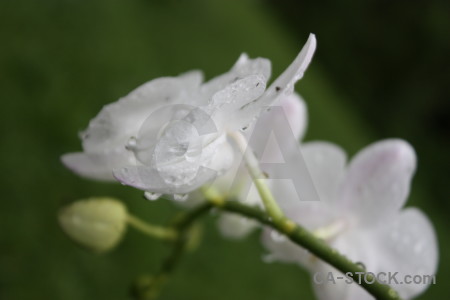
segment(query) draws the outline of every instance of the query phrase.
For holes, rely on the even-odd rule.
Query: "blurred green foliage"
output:
[[[0,299],[128,299],[128,287],[136,275],[155,271],[168,250],[167,246],[131,230],[116,251],[103,256],[97,256],[78,248],[63,235],[57,224],[56,212],[62,205],[78,198],[107,195],[124,199],[132,212],[157,223],[167,223],[178,209],[168,202],[149,202],[142,200],[142,193],[127,187],[83,180],[66,170],[59,161],[60,154],[81,148],[75,133],[83,129],[104,104],[115,100],[150,78],[177,74],[195,68],[203,70],[208,78],[228,70],[242,51],[271,59],[275,75],[279,74],[300,49],[310,31],[318,33],[319,49],[312,65],[297,89],[307,101],[310,113],[308,139],[324,139],[339,143],[351,153],[377,139],[394,135],[409,139],[418,150],[420,164],[409,204],[421,207],[432,219],[438,232],[441,249],[441,262],[436,284],[419,299],[439,299],[449,295],[449,288],[444,281],[450,277],[449,257],[447,188],[448,174],[448,88],[443,75],[448,63],[449,10],[446,2],[432,1],[423,6],[407,2],[400,4],[346,1],[339,4],[293,3],[288,1],[226,0],[159,1],[131,0],[56,1],[5,0],[0,2],[0,92],[2,104],[1,132],[2,136],[2,200],[0,204]],[[199,250],[185,259],[161,299],[313,299],[309,276],[296,265],[266,264],[260,260],[264,252],[255,233],[248,241],[226,241],[215,230],[214,215],[206,221],[206,236]]]

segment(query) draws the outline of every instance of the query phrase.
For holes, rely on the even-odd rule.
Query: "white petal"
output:
[[[259,97],[264,93],[266,85],[265,84],[266,78],[261,75],[251,75],[235,81],[213,95],[210,105],[214,111],[213,116],[212,116],[216,123],[217,127],[222,128],[227,128],[230,130],[236,130],[241,128],[242,122],[234,118],[235,112],[241,110],[243,106],[247,105]]]
[[[226,237],[232,239],[241,239],[247,236],[260,225],[253,220],[245,218],[235,214],[227,213],[222,213],[219,218],[218,223],[218,227],[221,233]]]
[[[419,209],[413,208],[407,208],[401,212],[399,216],[384,223],[377,229],[375,240],[379,263],[379,272],[399,272],[397,279],[402,282],[405,275],[417,275],[421,276],[426,275],[435,275],[438,262],[438,248],[436,235],[430,220]],[[399,293],[402,298],[409,299],[416,296],[430,286],[427,284],[393,284],[393,286]]]
[[[312,59],[313,55],[315,51],[317,42],[314,34],[310,34],[306,43],[298,55],[288,68],[276,79],[270,87],[267,93],[274,95],[278,93],[289,93],[293,92],[294,88],[294,84],[303,77],[304,73],[309,65]]]
[[[346,283],[345,280],[347,280],[342,273],[337,270],[331,266],[323,262],[320,262],[314,271],[312,275],[316,274],[316,280],[323,281],[323,284],[316,284],[312,279],[312,283],[314,291],[318,300],[328,300],[332,299],[341,300],[374,300],[376,299],[372,296],[356,283]],[[346,279],[340,279],[336,277],[343,277]],[[332,274],[331,276],[328,274]]]
[[[262,153],[268,152],[264,149],[268,150],[269,156],[272,155],[277,156],[271,148],[276,147],[285,147],[283,139],[292,138],[298,141],[298,140],[302,138],[305,132],[307,123],[307,111],[305,102],[303,100],[298,94],[294,93],[294,94],[284,97],[280,101],[279,106],[270,107],[268,110],[263,112],[260,117],[251,127],[246,129],[244,132],[252,148],[257,154],[257,156],[262,157]],[[268,134],[272,132],[280,133],[276,136],[280,141],[280,145],[274,145],[268,144]],[[288,123],[291,128],[285,128]],[[279,107],[283,108],[280,111]],[[267,159],[269,162],[271,159]],[[273,160],[276,161],[275,157]]]
[[[103,151],[104,149],[115,148],[119,145],[125,145],[130,137],[136,136],[142,124],[153,111],[161,106],[188,101],[190,99],[189,94],[199,86],[201,79],[201,73],[197,72],[192,72],[176,77],[164,77],[153,80],[142,85],[131,92],[125,97],[113,103],[106,105],[94,119],[90,123],[88,129],[81,134],[83,141],[83,147],[85,151]]]
[[[302,190],[300,195],[294,185],[294,181],[290,179],[273,179],[269,181],[272,187],[272,191],[275,198],[286,216],[310,230],[316,229],[320,227],[327,226],[330,221],[335,217],[335,212],[333,211],[333,207],[324,201],[307,201],[300,197],[309,195]]]
[[[209,182],[229,168],[230,168],[233,161],[233,149],[227,144],[224,136],[220,136],[201,149],[198,157],[189,157],[187,152],[166,161],[158,161],[157,164],[153,162],[145,166],[130,166],[114,170],[114,177],[124,184],[129,185],[147,191],[155,193],[171,194],[175,193],[182,194],[191,192]],[[159,149],[154,152],[164,152],[165,149]],[[170,152],[170,146],[165,151]],[[164,144],[160,146],[164,148]]]
[[[313,258],[308,251],[292,242],[288,239],[281,236],[276,232],[271,229],[265,228],[261,237],[261,241],[264,246],[270,253],[268,257],[270,261],[276,261],[288,263],[296,263],[306,268],[311,268],[311,263]]]
[[[269,60],[263,58],[249,59],[246,54],[242,54],[237,61],[230,71],[224,74],[214,78],[202,85],[201,91],[206,97],[210,97],[219,90],[224,88],[237,80],[241,79],[250,75],[262,75],[266,81],[270,78],[271,70],[271,65]]]
[[[382,222],[398,212],[405,202],[409,193],[411,179],[415,169],[416,159],[414,150],[406,141],[395,139],[390,139],[372,144],[361,151],[354,157],[349,166],[347,175],[338,204],[342,211],[346,211],[351,214],[362,224],[371,224],[375,222]]]
[[[333,239],[327,240],[330,245],[340,253],[344,255],[352,261],[362,263],[367,272],[377,273],[377,259],[379,255],[375,246],[376,243],[371,234],[364,230],[349,227],[345,228],[343,232]],[[356,283],[346,283],[347,278],[343,279],[336,278],[344,275],[338,270],[326,263],[316,258],[313,274],[318,271],[323,279],[327,277],[330,271],[335,280],[336,284],[329,283],[321,285],[312,284],[318,298],[323,300],[327,299],[364,300],[374,299],[372,296]],[[353,274],[352,278],[358,282],[358,274]]]
[[[308,117],[306,104],[302,97],[298,93],[294,93],[280,99],[280,103],[286,115],[288,121],[291,127],[291,129],[294,135],[298,140],[302,139],[305,133],[307,126]]]
[[[81,152],[75,153],[69,153],[62,156],[61,159],[64,165],[80,176],[92,179],[100,180],[115,181],[112,172],[113,169],[129,164],[134,160],[131,154],[124,151],[122,152],[98,153],[85,153]]]
[[[345,152],[339,146],[326,142],[308,142],[301,146],[302,153],[316,189],[319,195],[320,201],[324,201],[329,203],[333,203],[337,196],[337,190],[342,181],[345,172],[346,158]]]
[[[208,168],[199,168],[195,176],[190,180],[180,184],[173,184],[176,180],[166,174],[162,174],[153,168],[142,166],[129,166],[124,168],[114,170],[113,173],[114,177],[123,184],[154,193],[169,194],[182,194],[189,193],[197,189],[216,176],[217,173]]]
[[[270,86],[266,91],[263,96],[256,101],[252,102],[251,105],[245,106],[241,111],[237,112],[240,116],[236,118],[241,120],[244,126],[251,123],[252,119],[253,118],[261,113],[264,108],[271,105],[277,101],[279,101],[279,97],[283,97],[291,94],[294,90],[295,83],[302,78],[311,60],[316,48],[316,41],[314,33],[310,35],[305,45],[291,64]]]

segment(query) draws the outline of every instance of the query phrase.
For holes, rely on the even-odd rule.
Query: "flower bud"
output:
[[[112,198],[102,197],[90,198],[77,201],[65,207],[59,212],[58,217],[60,225],[65,233],[73,240],[79,244],[95,252],[101,253],[113,249],[121,239],[125,232],[127,221],[127,211],[125,205],[118,200]]]

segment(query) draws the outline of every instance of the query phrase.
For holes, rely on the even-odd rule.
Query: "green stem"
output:
[[[128,213],[127,220],[128,224],[136,229],[149,236],[160,239],[166,240],[170,240],[172,241],[177,239],[177,231],[171,228],[153,225],[146,222]]]
[[[187,212],[177,219],[173,226],[178,230],[179,234],[173,246],[172,251],[162,265],[158,273],[153,277],[143,277],[135,286],[135,294],[138,300],[151,300],[156,299],[160,291],[178,264],[186,246],[190,227],[196,220],[208,212],[211,208],[216,207],[222,210],[242,216],[253,219],[273,229],[286,236],[294,243],[308,250],[314,255],[339,270],[344,274],[348,272],[355,274],[359,273],[366,277],[368,282],[374,281],[371,285],[364,280],[361,281],[361,286],[378,300],[401,300],[397,292],[389,286],[373,280],[373,277],[369,274],[366,275],[365,270],[358,264],[353,262],[329,246],[322,240],[301,226],[285,218],[275,221],[263,211],[257,208],[246,205],[236,201],[211,201],[200,205],[192,210]]]
[[[188,242],[190,237],[190,230],[195,221],[208,212],[215,206],[208,202],[203,204],[202,204],[178,217],[173,224],[174,229],[178,232],[175,242],[173,244],[171,252],[163,262],[158,272],[153,276],[144,276],[138,279],[135,283],[132,291],[135,298],[139,300],[153,300],[157,298],[165,284],[176,268],[181,260],[183,254],[188,246]]]
[[[257,189],[268,214],[270,219],[262,212],[251,207],[246,206],[236,201],[211,201],[211,203],[225,210],[249,217],[255,219],[285,235],[292,241],[298,245],[306,249],[319,258],[328,263],[343,273],[351,272],[353,275],[357,272],[366,272],[360,265],[354,263],[338,252],[329,246],[322,240],[307,230],[286,218],[277,203],[266,183],[265,177],[262,171],[260,170],[258,161],[249,147],[244,136],[238,132],[233,132],[228,135],[233,138],[243,155],[250,175]],[[361,284],[367,291],[378,299],[385,300],[396,300],[400,299],[396,291],[388,286],[375,281],[372,285],[362,279]],[[369,275],[366,277],[368,282],[372,282],[373,276]]]
[[[239,132],[236,131],[229,133],[229,136],[232,137],[235,142],[243,155],[247,168],[252,179],[256,187],[264,205],[267,211],[267,212],[274,221],[279,221],[284,218],[284,214],[278,205],[275,199],[266,183],[266,177],[259,167],[259,163],[254,154],[252,150],[248,145],[247,141],[243,135]]]
[[[265,225],[270,227],[287,236],[294,243],[306,249],[319,258],[336,268],[344,274],[348,272],[354,274],[365,271],[360,265],[353,262],[326,244],[323,240],[319,239],[306,229],[295,223],[287,219],[277,222],[272,221],[267,217],[265,213],[258,209],[243,204],[236,201],[228,201],[223,203],[219,207],[223,210],[234,213],[254,219]],[[361,286],[378,300],[401,300],[397,292],[389,286],[376,281],[371,284],[362,279]],[[373,282],[373,277],[369,273],[366,278],[368,282]]]

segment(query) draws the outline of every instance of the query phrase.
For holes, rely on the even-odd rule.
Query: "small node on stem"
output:
[[[223,207],[226,201],[225,199],[214,187],[210,186],[208,187],[202,187],[201,190],[206,199],[212,204],[216,207]]]
[[[291,220],[289,219],[284,219],[283,221],[282,219],[281,225],[283,232],[284,233],[288,235],[292,234],[295,230],[297,228],[297,224]]]

